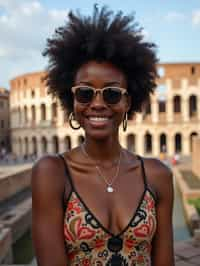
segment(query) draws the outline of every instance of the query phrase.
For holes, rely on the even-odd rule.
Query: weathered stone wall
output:
[[[9,91],[3,88],[0,88],[0,121],[3,121],[0,123],[4,123],[1,125],[0,134],[0,153],[2,148],[5,148],[7,151],[10,150],[10,131],[9,129],[10,125],[9,121],[10,117],[9,106]]]
[[[14,174],[12,174],[9,176],[2,177],[0,180],[0,202],[9,198],[19,192],[26,188],[30,187],[31,179],[31,171],[32,170],[28,169],[21,172]]]
[[[11,231],[7,228],[3,228],[2,224],[1,226],[0,224],[0,265],[5,264],[11,264],[12,262],[12,246],[11,248],[12,242],[12,238]]]
[[[9,204],[9,208],[4,209],[4,208],[1,209],[0,218],[0,265],[9,264],[13,264],[12,249],[12,245],[19,239],[27,232],[31,225],[32,211],[32,200],[30,196],[24,198],[17,202],[14,200],[13,202],[13,197],[18,193],[23,192],[25,188],[30,188],[31,184],[31,171],[30,167],[20,172],[11,174],[11,173],[7,176],[1,176],[0,181],[0,204],[4,205],[4,203]]]
[[[193,150],[192,155],[192,170],[200,179],[200,137],[196,136],[197,137],[194,137],[192,145],[193,148],[191,149]]]

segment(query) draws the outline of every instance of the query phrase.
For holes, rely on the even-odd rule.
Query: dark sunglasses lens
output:
[[[93,90],[91,88],[85,87],[79,87],[81,88],[77,88],[75,92],[75,97],[78,102],[83,103],[88,103],[92,101],[93,95]]]
[[[114,104],[118,103],[121,99],[122,95],[121,90],[117,88],[106,88],[103,93],[103,97],[105,102],[109,104]]]

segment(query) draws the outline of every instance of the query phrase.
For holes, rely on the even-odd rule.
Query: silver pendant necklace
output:
[[[103,179],[107,186],[106,189],[107,192],[110,193],[114,192],[113,184],[117,177],[118,177],[120,168],[121,158],[122,153],[122,149],[121,148],[119,158],[117,166],[116,172],[111,182],[110,183],[102,172],[100,168],[96,163],[96,161],[95,164],[96,164],[95,167],[97,171],[98,172],[100,177]],[[89,155],[86,151],[85,146],[84,148],[84,144],[81,144],[81,149],[84,154],[92,161],[94,162],[94,161]]]

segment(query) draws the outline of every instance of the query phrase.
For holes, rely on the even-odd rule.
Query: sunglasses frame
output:
[[[76,90],[82,87],[86,87],[87,88],[92,89],[93,93],[93,97],[90,102],[84,103],[81,104],[87,104],[91,102],[92,102],[93,98],[98,94],[96,93],[100,93],[100,94],[105,103],[111,105],[118,104],[121,100],[123,95],[128,95],[128,93],[126,89],[124,88],[119,87],[115,86],[108,86],[101,88],[103,89],[97,88],[95,88],[91,86],[85,85],[76,85],[78,86],[73,86],[72,89],[73,94],[75,95]],[[106,89],[108,89],[109,88],[118,89],[121,93],[121,97],[119,101],[116,103],[108,103],[108,102],[104,100],[103,93]]]

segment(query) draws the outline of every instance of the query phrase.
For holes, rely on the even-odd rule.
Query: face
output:
[[[80,68],[77,72],[75,79],[74,86],[83,86],[92,87],[100,90],[94,94],[91,100],[85,103],[81,103],[74,96],[74,111],[76,119],[80,124],[85,131],[86,137],[90,137],[100,139],[118,136],[118,132],[119,126],[123,119],[125,114],[129,108],[129,104],[130,100],[127,94],[127,83],[126,78],[122,71],[117,68],[110,63],[106,62],[98,63],[94,61],[90,61],[82,66]],[[108,103],[114,98],[112,97],[108,97],[108,102],[105,96],[101,93],[104,89],[104,94],[106,94],[105,87],[113,87],[124,88],[120,91],[123,91],[122,96],[117,103]]]

